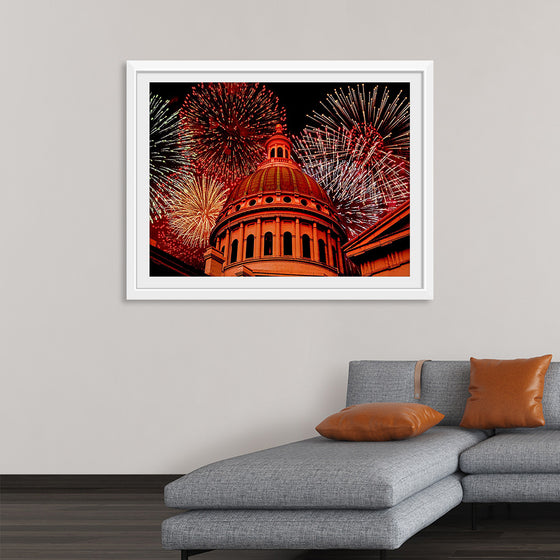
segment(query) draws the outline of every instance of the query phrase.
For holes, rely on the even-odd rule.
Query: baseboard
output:
[[[46,475],[38,474],[34,475],[0,475],[0,491],[21,491],[30,490],[34,491],[49,490],[100,490],[123,491],[133,490],[154,491],[162,491],[164,486],[183,475],[65,475]]]

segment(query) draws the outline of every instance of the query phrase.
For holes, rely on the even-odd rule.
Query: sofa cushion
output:
[[[348,381],[346,406],[370,402],[417,402],[430,406],[446,416],[439,425],[458,425],[462,418],[466,402],[469,396],[470,366],[469,361],[428,361],[423,364],[421,382],[421,400],[414,400],[414,373],[415,361],[380,361],[366,360],[350,362]],[[552,362],[546,375],[542,403],[546,429],[560,429],[560,362]]]
[[[464,492],[463,501],[471,503],[483,502],[487,503],[506,502],[560,502],[560,474],[538,474],[534,473],[524,474],[475,474],[465,476],[462,481]]]
[[[545,428],[550,429],[560,429],[560,362],[552,362],[550,365],[546,375],[545,380],[542,403],[545,422]]]
[[[560,430],[530,429],[532,430],[505,431],[487,439],[463,452],[460,458],[460,469],[466,473],[555,473],[560,474]]]
[[[542,404],[545,376],[553,355],[549,355],[525,359],[502,360],[470,358],[471,368],[469,391],[471,395],[467,401],[465,411],[460,425],[469,428],[488,429],[501,428],[536,427],[545,425]]]
[[[391,507],[413,494],[457,471],[459,454],[486,437],[482,431],[437,426],[417,437],[407,440],[384,442],[355,442],[335,441],[318,437],[214,463],[201,468],[167,485],[165,489],[165,504],[170,507],[193,509],[255,508],[260,509],[311,509],[315,508],[372,509]]]
[[[417,403],[385,403],[367,403],[351,406],[331,415],[321,422],[315,429],[325,437],[336,440],[355,441],[386,441],[407,439],[423,433],[443,420],[443,415],[431,408]]]
[[[468,362],[456,361],[428,361],[423,364],[421,382],[421,397],[418,401],[414,397],[414,370],[416,362],[412,361],[350,361],[346,406],[369,402],[416,402],[427,405],[446,416],[439,425],[458,425],[462,417],[466,401],[469,395],[470,366]]]
[[[379,510],[333,509],[313,510],[194,510],[164,520],[162,527],[162,544],[165,549],[391,549],[397,548],[410,537],[439,518],[461,502],[462,490],[459,475],[451,475],[401,502],[393,508]]]

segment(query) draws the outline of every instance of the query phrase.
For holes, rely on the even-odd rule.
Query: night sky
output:
[[[286,109],[287,134],[298,134],[309,122],[306,116],[316,110],[322,112],[320,102],[326,100],[327,94],[339,88],[346,90],[350,87],[354,87],[357,83],[342,83],[338,82],[326,83],[302,82],[260,82],[278,96],[280,104]],[[179,108],[187,94],[190,93],[195,83],[159,83],[151,82],[151,92],[159,94],[162,98],[174,101],[173,108]],[[389,90],[392,99],[402,90],[402,97],[409,98],[409,83],[376,83],[369,85],[372,90],[377,84],[382,91],[386,86]]]

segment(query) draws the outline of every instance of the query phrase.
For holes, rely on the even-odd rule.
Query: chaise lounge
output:
[[[401,546],[405,541],[462,502],[560,502],[560,363],[552,363],[547,371],[542,402],[546,425],[542,428],[503,430],[494,431],[459,427],[469,394],[470,364],[465,361],[429,361],[417,368],[415,362],[356,361],[350,363],[346,406],[372,402],[417,402],[431,407],[446,416],[438,425],[415,437],[398,441],[366,442],[339,441],[318,437],[217,462],[201,468],[167,485],[165,489],[165,505],[187,511],[163,521],[162,540],[164,548],[181,550],[182,558],[211,549],[357,549],[380,550],[380,556]]]

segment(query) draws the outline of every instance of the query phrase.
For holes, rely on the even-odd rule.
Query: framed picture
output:
[[[433,63],[429,61],[130,61],[127,65],[127,299],[433,299],[433,152]]]

